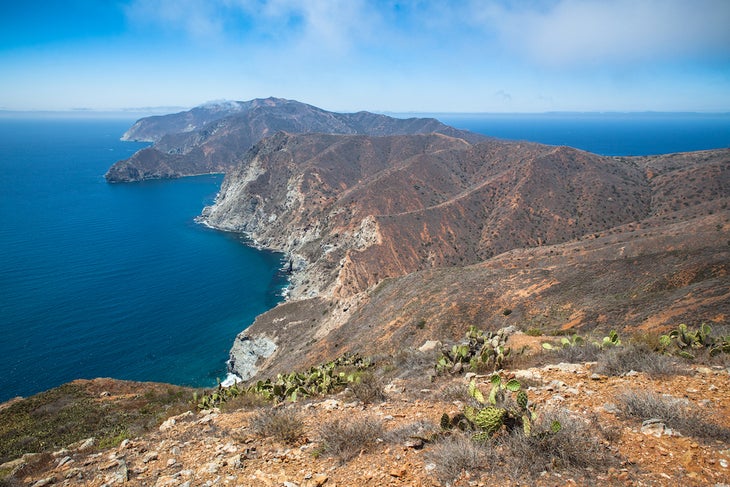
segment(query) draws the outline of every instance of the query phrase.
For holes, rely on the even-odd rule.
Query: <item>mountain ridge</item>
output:
[[[421,273],[451,268],[458,275],[467,266],[476,266],[516,251],[526,253],[524,259],[548,245],[555,250],[573,245],[574,260],[556,259],[550,267],[564,268],[563,274],[578,279],[577,268],[599,280],[601,265],[634,282],[641,279],[659,282],[658,274],[667,272],[673,253],[699,252],[700,257],[672,264],[711,283],[708,293],[730,297],[727,270],[714,256],[725,256],[730,179],[728,150],[641,157],[605,157],[567,147],[489,140],[473,144],[439,134],[380,137],[281,133],[261,141],[225,179],[215,204],[205,209],[201,218],[212,227],[243,232],[264,247],[284,252],[292,263],[290,301],[261,316],[234,342],[230,369],[244,377],[320,360],[344,348],[355,351],[377,341],[381,350],[403,342],[387,338],[409,321],[397,313],[363,321],[357,318],[371,300],[374,290]],[[645,277],[609,259],[598,265],[581,262],[594,239],[609,243],[614,236],[629,235],[636,254],[651,252],[661,263],[637,259]],[[477,309],[485,307],[467,289],[462,296],[441,296],[436,283],[416,287],[431,290],[413,298],[427,308],[433,303],[451,302],[467,311],[449,311],[452,317],[488,319]],[[671,326],[670,319],[659,319],[660,308],[672,309],[670,295],[655,295],[656,303],[641,305],[655,313],[630,323],[627,315],[614,311],[603,313],[631,328],[653,319],[657,326]],[[567,323],[577,328],[608,326],[607,318],[565,300],[557,307],[574,308]],[[710,296],[694,317],[688,312],[674,315],[722,322],[730,309]],[[256,366],[237,368],[241,357],[262,346],[275,351]],[[688,232],[690,222],[705,230],[702,235],[722,238],[708,248],[695,246],[699,233]],[[441,324],[416,335],[426,340],[429,333],[458,335],[459,324],[444,328]],[[685,229],[672,248],[662,248],[664,240],[655,236],[674,235],[676,227]],[[516,294],[512,302],[504,301],[504,309],[526,307]],[[515,278],[501,271],[493,276],[506,282]],[[626,295],[622,307],[637,307]],[[529,321],[539,312],[529,306]],[[492,328],[502,321],[489,318]],[[516,264],[517,272],[532,273]],[[526,290],[537,284],[524,281]],[[547,280],[537,286],[552,287]],[[551,317],[544,324],[557,325]],[[456,287],[457,279],[444,287]],[[375,308],[388,309],[385,302]],[[641,233],[645,226],[655,230]]]
[[[280,131],[295,133],[306,132],[381,135],[440,132],[473,141],[484,139],[481,135],[456,129],[431,118],[418,118],[400,119],[368,112],[346,113],[330,112],[301,102],[272,97],[241,102],[231,102],[207,104],[179,113],[140,119],[123,135],[122,140],[153,142],[151,146],[139,151],[129,158],[115,163],[104,176],[108,182],[129,182],[147,179],[170,178],[212,173],[225,173],[244,157],[247,150],[261,139]]]

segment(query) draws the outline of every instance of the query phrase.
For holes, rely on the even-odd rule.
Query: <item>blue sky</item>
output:
[[[28,0],[0,5],[0,110],[119,109],[149,107],[189,107],[209,101],[225,99],[242,100],[272,96],[295,99],[336,111],[451,112],[636,111],[730,111],[730,0],[440,0],[370,1],[360,0]]]

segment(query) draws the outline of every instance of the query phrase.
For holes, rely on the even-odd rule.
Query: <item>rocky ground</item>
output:
[[[274,423],[265,423],[273,415],[271,405],[227,404],[222,410],[188,411],[168,418],[152,431],[109,448],[99,449],[92,438],[49,453],[28,455],[0,466],[6,485],[110,486],[115,485],[163,486],[332,486],[551,485],[717,486],[730,485],[730,447],[725,436],[713,434],[730,427],[730,370],[726,364],[682,363],[682,373],[660,376],[631,371],[618,377],[599,373],[596,362],[545,364],[545,360],[521,360],[503,373],[521,380],[538,412],[552,410],[568,411],[578,422],[588,425],[593,448],[608,459],[601,464],[563,469],[559,463],[539,465],[531,475],[515,471],[498,456],[486,456],[458,474],[460,454],[442,446],[459,434],[443,435],[438,424],[443,412],[453,414],[463,411],[469,375],[429,377],[429,369],[411,360],[411,368],[395,370],[393,361],[377,370],[384,386],[384,400],[364,403],[350,391],[276,407],[288,417],[301,419],[293,434],[282,433]],[[626,417],[622,414],[621,395],[631,391],[672,398],[695,411],[705,427],[694,426],[691,433],[663,423]],[[356,434],[335,447],[326,441],[334,426],[355,428]],[[540,339],[517,335],[511,343],[537,343]],[[115,401],[114,395],[101,390],[98,400]],[[371,425],[374,437],[363,429]],[[489,376],[476,376],[485,383]],[[588,441],[583,436],[570,441]]]

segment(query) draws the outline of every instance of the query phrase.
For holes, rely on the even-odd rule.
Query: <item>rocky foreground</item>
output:
[[[383,358],[373,371],[380,387],[368,391],[352,388],[333,395],[273,406],[249,398],[224,404],[223,409],[177,411],[161,418],[148,432],[100,449],[99,439],[90,438],[47,453],[29,454],[0,466],[5,485],[168,486],[349,486],[540,485],[730,486],[730,368],[727,360],[708,363],[680,362],[662,372],[616,371],[602,354],[594,362],[554,363],[559,357],[536,351],[544,340],[517,333],[509,341],[513,348],[532,347],[532,353],[518,359],[501,374],[521,380],[539,414],[561,414],[562,432],[520,454],[515,444],[497,440],[481,448],[459,432],[444,432],[438,424],[443,413],[456,414],[469,402],[466,387],[473,374],[433,376],[434,352],[405,351],[394,358]],[[675,425],[670,417],[643,418],[628,415],[626,397],[644,397],[647,393],[691,414]],[[122,387],[115,381],[98,379],[84,384],[102,402],[124,401],[135,395],[134,386]],[[475,376],[483,388],[490,376]],[[561,450],[551,451],[550,440]]]

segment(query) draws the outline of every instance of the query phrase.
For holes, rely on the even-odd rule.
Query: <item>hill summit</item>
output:
[[[139,120],[123,135],[122,140],[152,142],[153,146],[140,150],[128,159],[116,162],[105,175],[108,182],[124,182],[162,178],[174,178],[191,175],[226,172],[243,159],[247,151],[258,141],[279,131],[302,133],[360,134],[377,136],[401,134],[441,133],[474,141],[485,138],[480,135],[452,128],[432,118],[415,118],[401,119],[363,111],[355,113],[334,113],[297,101],[278,98],[268,98],[246,101],[229,101],[208,103],[184,112],[168,115],[147,117]]]

